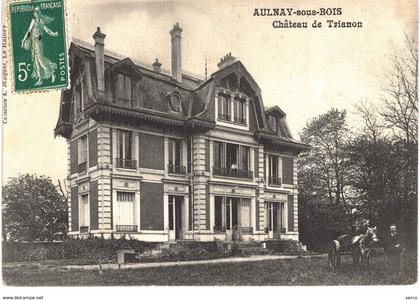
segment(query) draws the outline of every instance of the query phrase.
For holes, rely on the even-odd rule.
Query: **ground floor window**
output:
[[[81,231],[87,232],[89,227],[89,207],[88,194],[83,194],[85,195],[81,195],[80,199],[79,208],[79,221],[80,231],[83,232]]]
[[[137,231],[137,227],[135,217],[135,192],[117,192],[116,206],[115,210],[116,214],[116,230],[122,232],[130,232]]]
[[[214,226],[214,231],[221,231],[223,232],[227,230],[240,230],[244,233],[252,231],[251,222],[251,200],[244,198],[228,197],[216,196],[214,204],[215,213]]]
[[[280,234],[281,233],[285,233],[286,230],[284,226],[285,222],[284,221],[284,203],[282,202],[265,202],[265,218],[266,224],[265,224],[267,232],[272,232]]]

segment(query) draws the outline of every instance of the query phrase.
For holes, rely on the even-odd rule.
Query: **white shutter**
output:
[[[241,219],[241,227],[250,227],[250,199],[241,199],[241,211],[240,215]]]

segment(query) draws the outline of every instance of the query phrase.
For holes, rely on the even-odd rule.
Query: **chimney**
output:
[[[101,33],[100,28],[101,27],[97,27],[97,31],[94,33],[93,37],[95,41],[95,60],[97,77],[97,81],[98,93],[103,95],[105,92],[104,71],[104,40],[106,36],[105,34]]]
[[[223,57],[217,65],[219,69],[219,70],[224,68],[233,63],[237,61],[237,59],[233,56],[232,55],[230,51],[228,54]]]
[[[171,66],[171,72],[172,78],[173,78],[179,82],[183,81],[182,80],[182,76],[181,51],[181,35],[182,29],[179,25],[179,23],[176,23],[173,28],[170,32],[171,38],[171,59],[172,57]]]
[[[154,70],[154,72],[160,73],[161,71],[161,65],[162,65],[158,60],[158,58],[156,58],[156,59],[152,66],[153,66]]]

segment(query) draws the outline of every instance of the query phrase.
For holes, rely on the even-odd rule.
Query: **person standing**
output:
[[[388,262],[390,269],[396,271],[396,270],[400,270],[401,262],[401,255],[403,251],[403,247],[401,246],[400,237],[395,224],[391,224],[390,227],[390,233],[388,238],[386,247],[386,251],[388,258]]]

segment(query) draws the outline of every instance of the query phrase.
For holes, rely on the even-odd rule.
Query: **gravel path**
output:
[[[205,260],[189,261],[167,262],[132,263],[122,264],[102,264],[102,269],[105,270],[130,269],[154,268],[159,267],[181,266],[186,265],[218,264],[223,263],[230,263],[249,262],[269,260],[280,260],[302,258],[306,259],[309,258],[322,258],[328,256],[325,254],[321,254],[317,255],[307,255],[303,256],[293,255],[265,255],[261,256],[241,257],[233,257],[217,259]],[[70,265],[66,266],[62,266],[62,268],[70,270],[99,270],[99,265]]]

